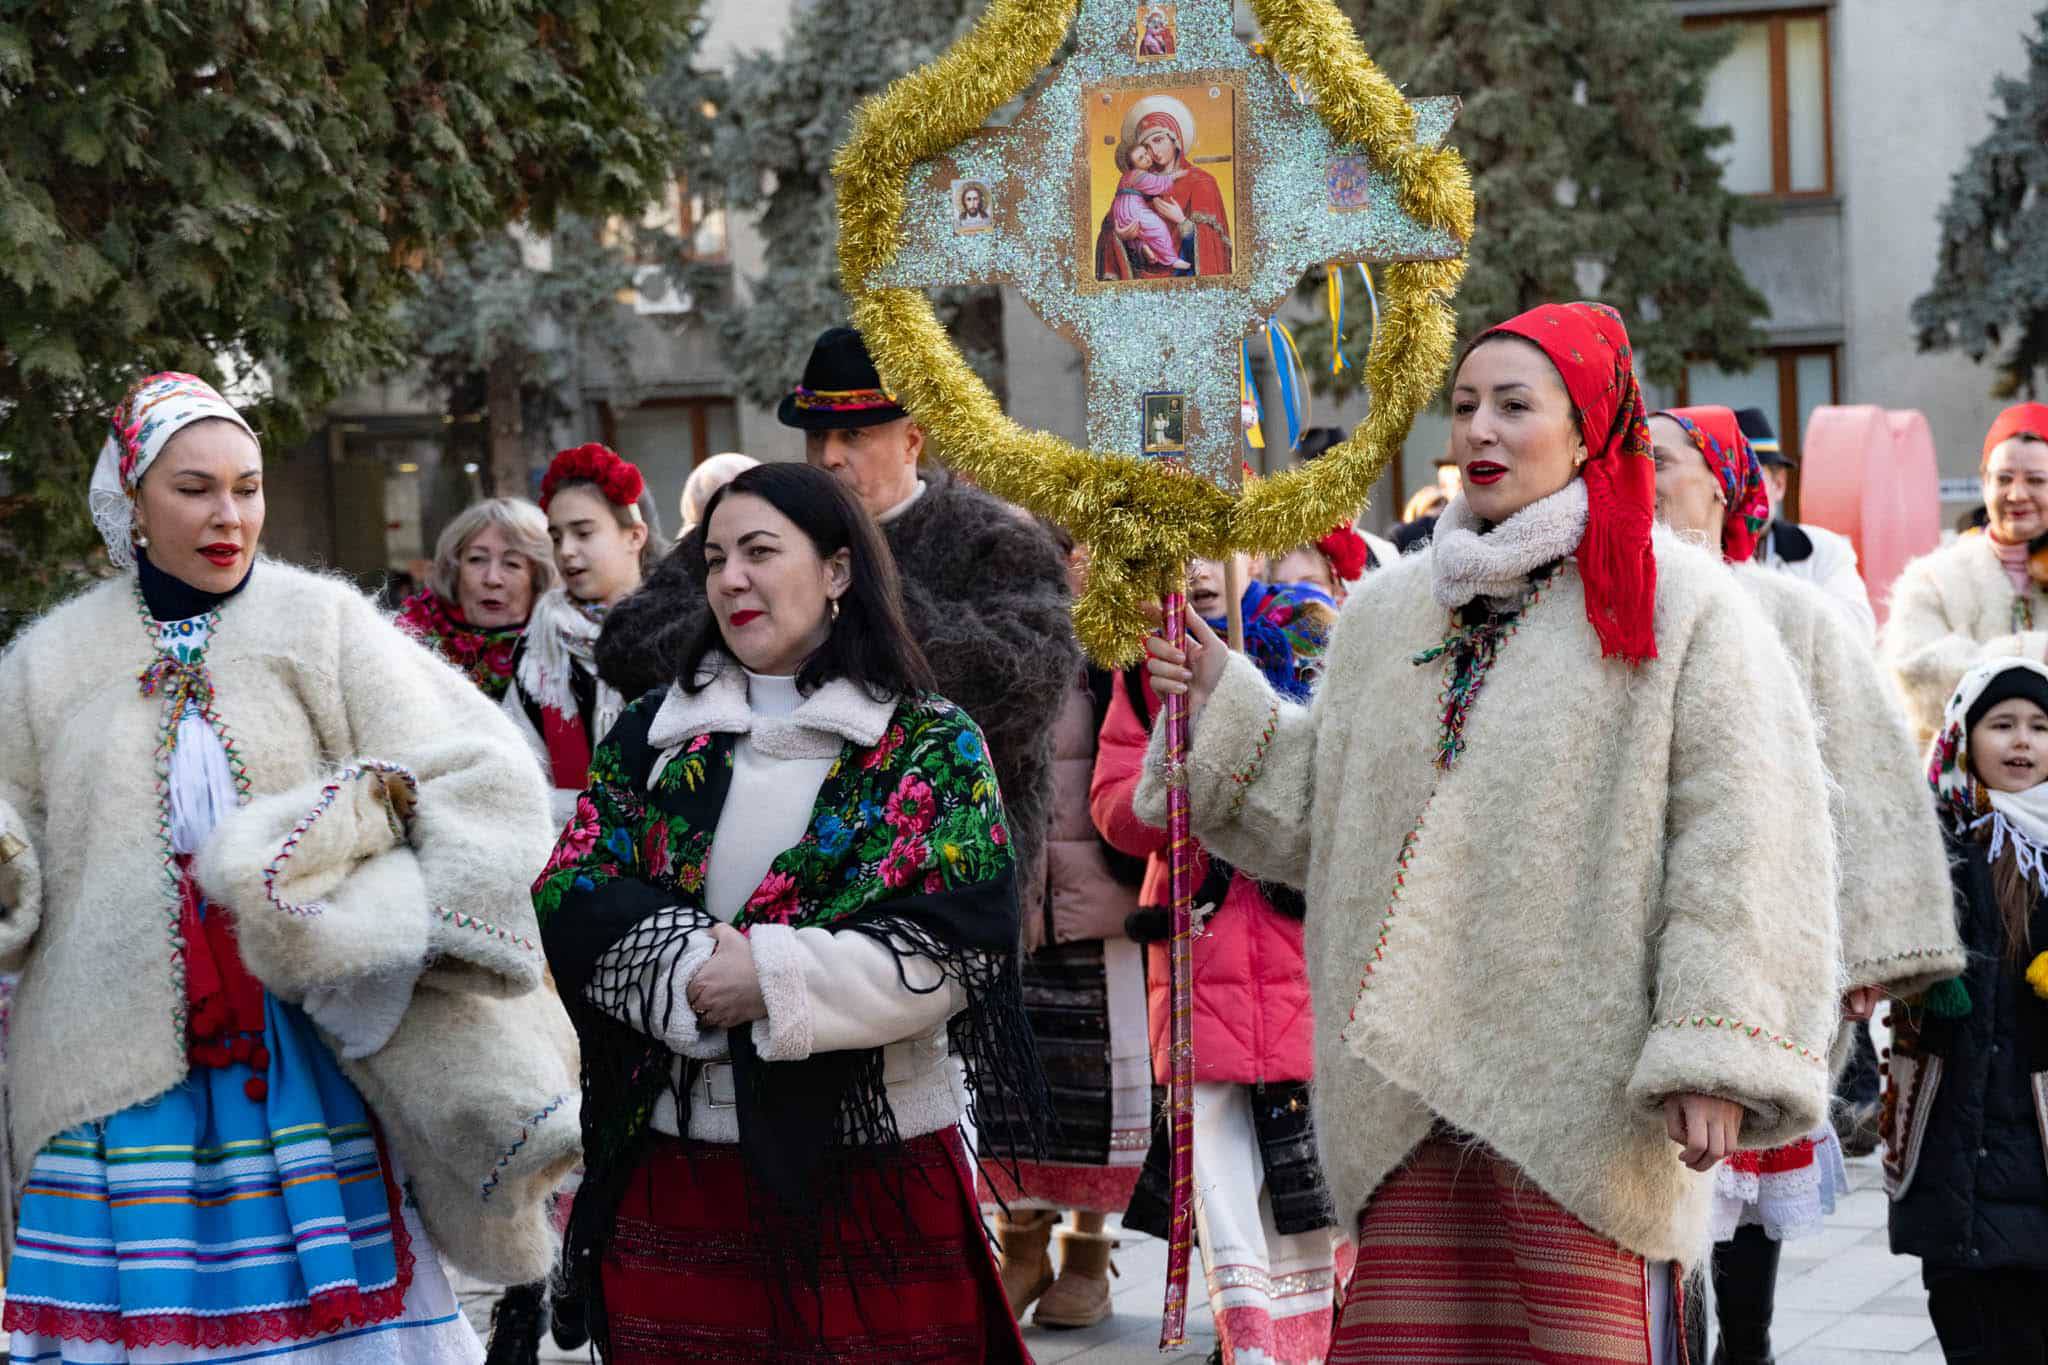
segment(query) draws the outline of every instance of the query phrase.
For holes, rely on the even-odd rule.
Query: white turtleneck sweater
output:
[[[776,857],[800,840],[808,825],[819,792],[836,759],[836,738],[831,752],[819,757],[775,757],[764,753],[751,732],[741,736],[735,748],[732,778],[706,864],[705,900],[709,912],[723,923],[733,921],[770,869]],[[787,721],[803,702],[794,676],[763,675],[745,672],[749,706],[757,724],[765,720]]]

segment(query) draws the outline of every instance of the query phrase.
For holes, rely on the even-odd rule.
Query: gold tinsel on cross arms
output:
[[[1417,410],[1438,390],[1452,360],[1456,317],[1449,303],[1465,272],[1464,259],[1386,265],[1385,302],[1361,378],[1374,397],[1370,414],[1349,438],[1310,464],[1253,482],[1235,497],[1207,480],[1130,454],[1089,451],[1014,423],[960,354],[921,291],[867,285],[896,255],[912,166],[955,147],[1051,62],[1075,17],[1077,0],[994,0],[973,29],[938,60],[898,81],[862,106],[832,168],[838,182],[841,272],[854,317],[882,376],[927,433],[941,458],[990,491],[1066,528],[1091,551],[1089,588],[1073,611],[1077,635],[1091,656],[1109,667],[1131,663],[1141,654],[1145,604],[1192,556],[1219,557],[1230,550],[1278,552],[1311,542],[1357,510],[1403,443]],[[1402,206],[1413,219],[1468,241],[1474,224],[1470,179],[1456,151],[1414,144],[1414,110],[1365,53],[1351,25],[1328,0],[1251,0],[1274,61],[1316,91],[1316,108],[1340,143],[1356,143],[1399,188]]]

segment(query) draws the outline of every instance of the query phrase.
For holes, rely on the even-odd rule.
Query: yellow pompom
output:
[[[2024,976],[2027,982],[2037,995],[2044,999],[2048,999],[2048,951],[2034,957]]]

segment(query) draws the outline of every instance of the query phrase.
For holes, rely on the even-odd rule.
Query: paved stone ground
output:
[[[1921,1365],[1942,1360],[1928,1317],[1915,1259],[1892,1256],[1885,1240],[1886,1203],[1874,1158],[1849,1162],[1853,1189],[1820,1235],[1787,1244],[1781,1266],[1774,1343],[1780,1365]],[[1116,1255],[1120,1277],[1113,1281],[1115,1315],[1096,1329],[1053,1333],[1027,1325],[1024,1335],[1039,1365],[1152,1365],[1153,1361],[1202,1362],[1216,1342],[1206,1301],[1191,1310],[1186,1348],[1162,1355],[1156,1348],[1165,1269],[1164,1244],[1137,1236]],[[479,1289],[462,1294],[481,1331],[485,1324],[492,1295]],[[562,1362],[586,1358],[550,1349],[542,1358]]]

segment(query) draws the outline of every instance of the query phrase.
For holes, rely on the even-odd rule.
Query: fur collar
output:
[[[749,734],[760,752],[775,758],[796,759],[834,757],[844,742],[866,750],[879,743],[897,709],[897,700],[877,701],[856,683],[838,678],[822,686],[786,717],[757,717],[750,706],[744,672],[723,654],[712,654],[697,677],[702,689],[693,695],[672,684],[651,725],[648,741],[657,749],[673,748],[703,733]]]
[[[1590,503],[1584,481],[1575,478],[1557,493],[1533,503],[1489,530],[1484,530],[1462,494],[1452,500],[1439,519],[1433,538],[1433,592],[1438,604],[1454,611],[1483,596],[1495,606],[1518,604],[1533,571],[1575,553],[1586,531]]]

